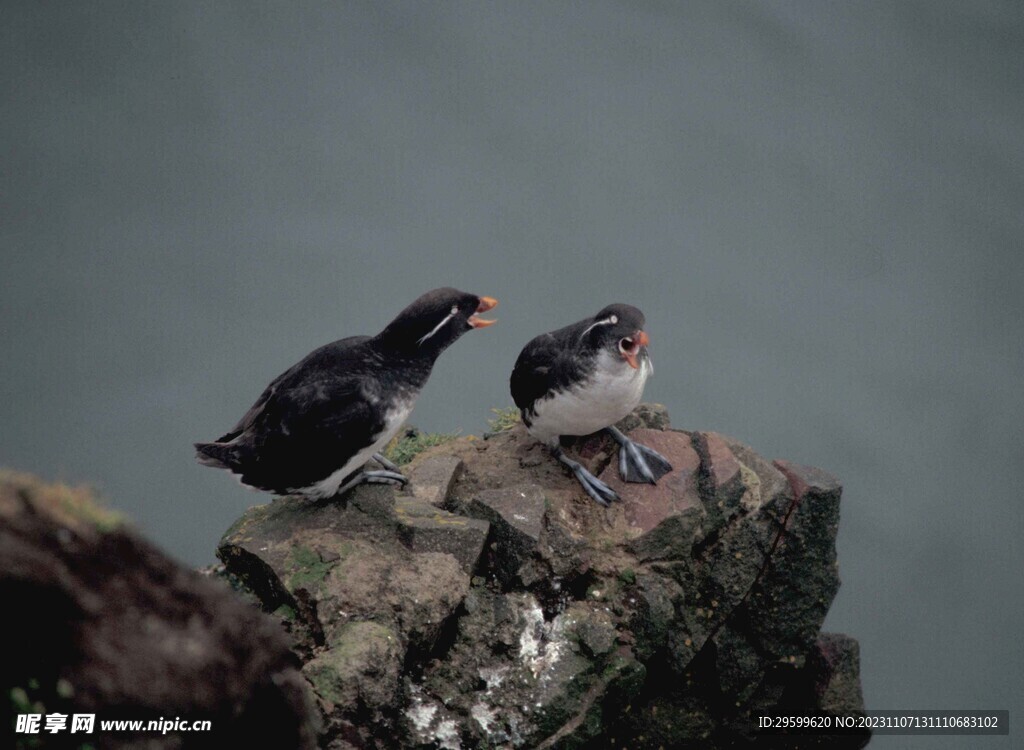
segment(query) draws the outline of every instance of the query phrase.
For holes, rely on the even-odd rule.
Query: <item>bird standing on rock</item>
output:
[[[588,495],[603,506],[619,497],[611,488],[565,454],[559,444],[560,436],[582,436],[605,428],[619,445],[619,469],[624,481],[654,483],[672,469],[670,463],[657,452],[629,439],[613,425],[632,411],[640,403],[645,382],[654,370],[647,350],[649,338],[643,330],[645,320],[642,311],[629,305],[612,303],[595,316],[534,338],[521,351],[511,375],[511,393],[529,433],[547,445],[558,460],[569,467]]]
[[[233,429],[212,443],[195,443],[197,461],[204,465],[229,470],[246,486],[279,494],[296,494],[317,499],[332,497],[362,482],[407,483],[396,466],[379,454],[405,421],[439,354],[470,329],[486,327],[497,321],[480,319],[477,315],[496,306],[496,300],[442,287],[426,293],[409,305],[378,335],[345,338],[318,348],[273,381]],[[384,470],[364,470],[371,457],[383,466]]]

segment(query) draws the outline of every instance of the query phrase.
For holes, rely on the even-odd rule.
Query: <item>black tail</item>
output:
[[[199,463],[206,466],[231,470],[236,470],[239,463],[239,455],[237,446],[217,442],[212,443],[195,443],[196,458]]]

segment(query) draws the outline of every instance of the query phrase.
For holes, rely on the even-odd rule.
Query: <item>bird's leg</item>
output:
[[[606,507],[613,501],[620,499],[615,491],[588,471],[578,462],[568,457],[559,446],[555,446],[551,449],[554,456],[571,470],[587,494],[598,503]]]
[[[401,473],[399,467],[393,462],[388,459],[381,453],[374,453],[372,457],[375,461],[389,471],[400,474]]]
[[[356,473],[338,489],[336,496],[342,494],[348,490],[360,484],[366,483],[371,484],[392,484],[403,485],[407,484],[409,480],[400,473],[387,470],[361,470]]]
[[[398,472],[387,470],[373,470],[361,472],[362,476],[361,483],[379,484],[383,483],[390,484],[398,484],[403,486],[409,482],[408,478]]]
[[[645,482],[654,484],[663,476],[672,470],[672,466],[666,458],[656,451],[631,440],[615,427],[607,427],[607,432],[620,444],[619,459],[620,474],[624,481],[635,483],[641,483]]]

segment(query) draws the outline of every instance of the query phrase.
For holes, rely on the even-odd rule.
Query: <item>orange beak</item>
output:
[[[634,341],[637,345],[636,352],[623,352],[623,357],[633,369],[639,369],[638,355],[641,347],[649,345],[649,336],[644,331],[638,331],[633,337]]]
[[[496,299],[484,296],[480,298],[479,304],[475,313],[468,318],[468,323],[474,328],[482,328],[490,326],[497,322],[496,320],[487,320],[479,318],[476,313],[481,313],[492,309],[499,303]]]

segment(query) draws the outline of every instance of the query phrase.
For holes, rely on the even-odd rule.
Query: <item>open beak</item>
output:
[[[488,311],[494,308],[499,303],[496,299],[489,297],[481,297],[475,313],[468,318],[468,324],[474,328],[482,328],[490,326],[497,322],[496,320],[487,320],[479,318],[477,314]]]
[[[639,365],[638,356],[642,347],[647,346],[650,340],[647,334],[643,331],[639,331],[632,336],[635,346],[629,350],[623,351],[623,357],[633,369],[639,369]]]

